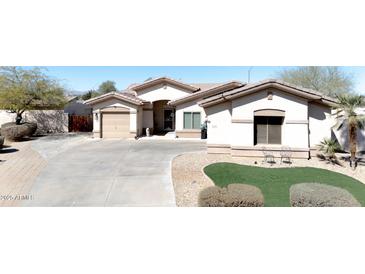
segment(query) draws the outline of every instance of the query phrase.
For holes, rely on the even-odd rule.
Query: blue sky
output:
[[[166,67],[162,66],[146,67],[120,67],[112,66],[108,67],[96,66],[69,66],[65,67],[55,66],[46,67],[46,73],[51,76],[59,79],[64,86],[69,90],[79,92],[83,92],[92,89],[97,89],[100,83],[107,80],[115,81],[119,90],[125,89],[129,84],[134,83],[142,82],[150,77],[156,77],[167,76],[175,79],[179,79],[187,83],[220,82],[231,80],[239,80],[247,82],[248,74],[248,70],[251,68],[251,82],[262,80],[268,78],[276,78],[278,72],[288,67],[277,66],[277,67],[250,67],[246,66],[238,67],[239,66],[231,67],[227,66],[207,67],[192,66],[186,67]],[[359,93],[365,94],[365,67],[342,67],[343,70],[353,74],[355,85],[355,91]]]

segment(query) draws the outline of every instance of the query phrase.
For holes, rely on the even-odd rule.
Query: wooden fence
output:
[[[93,119],[92,115],[82,115],[84,116],[76,115],[69,115],[69,132],[92,132],[93,128]]]

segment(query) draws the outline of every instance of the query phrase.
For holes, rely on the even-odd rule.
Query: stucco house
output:
[[[229,153],[235,156],[262,156],[262,148],[270,150],[275,154],[280,152],[282,146],[290,147],[294,157],[303,158],[309,158],[311,149],[315,148],[323,138],[330,138],[333,121],[331,117],[331,107],[335,103],[334,99],[324,96],[318,92],[291,85],[274,79],[265,80],[257,83],[248,84],[237,81],[232,81],[224,83],[211,83],[189,84],[166,77],[162,77],[139,84],[133,84],[124,91],[105,94],[88,100],[84,103],[91,105],[93,109],[94,137],[107,138],[128,138],[142,136],[148,127],[155,134],[164,133],[172,131],[176,133],[176,138],[200,138],[201,124],[206,122],[208,131],[207,147],[209,153]]]

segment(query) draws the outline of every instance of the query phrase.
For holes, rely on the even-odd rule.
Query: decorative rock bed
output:
[[[37,124],[35,123],[23,123],[19,125],[15,123],[6,123],[1,126],[1,135],[5,137],[5,139],[12,141],[18,141],[24,138],[25,137],[29,137],[33,135],[36,132],[37,128]]]

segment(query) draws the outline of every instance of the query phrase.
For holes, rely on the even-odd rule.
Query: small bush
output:
[[[201,191],[199,195],[199,199],[198,202],[199,206],[204,207],[225,207],[224,198],[227,192],[227,189],[225,189],[215,186],[211,186]]]
[[[35,123],[25,123],[18,125],[14,123],[6,123],[1,126],[1,134],[7,139],[13,141],[17,141],[22,139],[25,137],[29,137],[33,135],[37,129],[37,124]]]
[[[256,187],[251,185],[241,184],[231,184],[227,186],[227,193],[225,199],[225,206],[232,207],[262,207],[264,204],[264,198],[260,189]]]
[[[290,202],[293,207],[359,207],[362,205],[346,190],[341,188],[328,185],[324,184],[314,183],[302,183],[291,186],[290,191]]]
[[[242,184],[231,184],[226,188],[222,188],[215,186],[206,188],[200,192],[199,199],[199,206],[206,207],[258,207],[264,205],[264,199],[260,189],[254,186]]]

